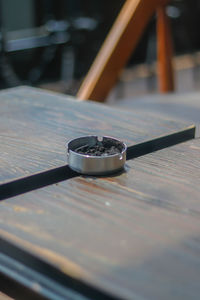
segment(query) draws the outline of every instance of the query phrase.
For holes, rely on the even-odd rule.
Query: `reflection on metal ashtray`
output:
[[[67,145],[68,159],[69,167],[75,171],[82,174],[93,175],[104,175],[113,173],[123,169],[126,159],[126,152],[127,148],[126,144],[114,138],[103,136],[105,137],[91,136],[84,136],[71,140]]]

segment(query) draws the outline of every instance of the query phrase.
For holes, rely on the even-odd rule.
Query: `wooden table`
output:
[[[198,138],[145,155],[127,161],[124,172],[108,177],[96,177],[82,176],[70,171],[66,165],[66,156],[65,143],[70,139],[84,134],[110,135],[123,140],[129,145],[137,143],[184,128],[191,124],[172,121],[156,114],[137,110],[128,112],[89,102],[80,102],[65,96],[27,87],[22,87],[0,92],[0,113],[1,183],[0,190],[3,194],[0,206],[0,268],[2,276],[0,287],[4,293],[5,277],[19,285],[15,291],[23,298],[22,290],[35,297],[57,299],[199,299],[200,289],[199,281],[200,273],[200,220],[199,216],[200,210],[199,198],[200,188],[200,162],[199,158],[200,142]]]
[[[162,116],[166,118],[184,121],[191,121],[196,123],[194,124],[200,124],[200,96],[199,92],[188,92],[186,93],[160,94],[153,94],[132,98],[122,99],[110,104],[121,109],[130,110],[134,110],[142,112],[146,111],[150,112],[155,113],[161,117]]]

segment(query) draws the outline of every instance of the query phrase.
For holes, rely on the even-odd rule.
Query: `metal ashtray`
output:
[[[104,175],[116,172],[123,168],[126,160],[126,152],[127,148],[126,144],[118,140],[111,137],[85,136],[71,140],[67,145],[68,160],[69,167],[75,171],[82,174],[95,175]]]

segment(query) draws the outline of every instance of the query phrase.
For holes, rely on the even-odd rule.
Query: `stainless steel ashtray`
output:
[[[85,136],[71,140],[67,145],[68,163],[70,168],[77,172],[82,174],[95,175],[105,175],[111,173],[117,172],[123,168],[126,160],[126,152],[127,148],[126,144],[118,140],[111,137]]]

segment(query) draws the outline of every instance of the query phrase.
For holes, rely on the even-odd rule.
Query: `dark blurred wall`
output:
[[[84,76],[92,62],[117,15],[125,1],[123,0],[26,0],[15,1],[11,0],[2,0],[2,21],[4,28],[8,31],[44,25],[51,19],[68,21],[70,25],[69,33],[70,39],[67,45],[61,46],[56,46],[48,55],[52,56],[39,77],[34,78],[34,74],[43,62],[46,56],[45,49],[26,50],[19,53],[9,53],[9,59],[14,70],[21,80],[35,84],[41,81],[56,80],[60,79],[63,60],[63,53],[68,49],[73,52],[74,61],[74,68],[73,77],[78,78]],[[199,30],[200,26],[200,0],[173,0],[169,6],[167,11],[171,21],[175,48],[175,53],[180,54],[200,50],[200,35]],[[155,28],[156,18],[154,15],[135,52],[131,58],[129,64],[134,64],[154,60],[156,59],[156,35]],[[97,22],[93,29],[77,28],[74,24],[81,16]],[[26,64],[22,63],[26,60]]]

